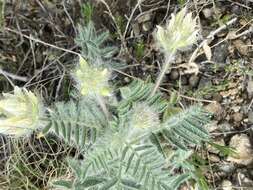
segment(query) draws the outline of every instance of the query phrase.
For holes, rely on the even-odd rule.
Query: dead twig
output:
[[[138,0],[138,1],[132,11],[130,16],[126,25],[124,35],[123,33],[123,38],[126,38],[126,35],[128,31],[129,26],[133,18],[135,12],[142,2],[146,0]]]
[[[68,18],[71,23],[74,30],[75,34],[77,34],[77,31],[73,20],[67,10],[66,6],[65,5],[65,1],[62,2],[64,10],[64,11],[66,14]]]
[[[11,82],[9,78],[13,78],[12,79],[24,82],[27,82],[28,80],[28,78],[26,77],[19,76],[8,72],[3,70],[0,68],[0,74],[4,75],[7,79],[9,81],[10,81],[11,84],[13,84],[12,80]]]
[[[70,50],[60,47],[54,45],[43,41],[39,39],[34,38],[30,36],[24,34],[15,30],[9,28],[5,28],[5,30],[6,30],[13,33],[17,34],[23,37],[38,43],[40,43],[46,46],[52,47],[52,48],[67,52],[75,55],[81,56],[81,54],[73,51],[71,50]]]

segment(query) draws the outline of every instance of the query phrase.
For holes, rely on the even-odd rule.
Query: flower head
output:
[[[140,102],[142,103],[137,103],[134,105],[133,106],[130,120],[130,124],[126,132],[127,133],[126,138],[127,139],[130,141],[136,137],[144,133],[149,131],[153,128],[155,128],[159,127],[160,124],[159,115],[153,108],[144,102]]]
[[[133,106],[133,111],[132,115],[131,124],[134,128],[143,129],[153,128],[159,126],[159,117],[157,113],[149,106],[144,103],[139,103]]]
[[[25,90],[27,89],[22,89],[18,87],[14,87],[14,92],[13,94],[7,93],[3,93],[3,98],[0,102],[0,133],[11,135],[20,136],[26,134],[31,130],[35,129],[37,126],[41,112],[41,105],[39,100],[32,92]]]
[[[74,71],[73,75],[75,79],[77,82],[78,86],[77,86],[80,91],[82,95],[93,95],[108,96],[110,93],[109,85],[108,82],[110,74],[108,70],[106,69],[102,69],[88,65],[88,64],[80,55],[79,63],[79,67]]]
[[[157,31],[155,35],[158,44],[161,49],[166,53],[175,53],[177,49],[178,50],[182,50],[190,46],[194,43],[196,42],[198,33],[197,26],[196,18],[192,18],[192,13],[186,13],[186,8],[183,8],[180,12],[175,15],[173,13],[171,19],[167,25],[165,27],[157,26]]]

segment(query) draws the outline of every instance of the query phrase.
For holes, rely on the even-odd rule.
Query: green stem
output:
[[[165,63],[163,66],[163,67],[157,79],[153,90],[151,94],[151,96],[153,96],[159,87],[164,77],[164,76],[169,68],[171,62],[174,57],[174,53],[175,55],[174,51],[170,54],[168,55],[170,56],[167,56]]]

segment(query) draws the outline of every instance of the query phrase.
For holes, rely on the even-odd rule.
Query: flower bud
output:
[[[130,120],[130,124],[128,129],[127,132],[126,139],[129,141],[133,140],[133,139],[142,134],[146,132],[150,131],[154,128],[158,128],[160,125],[159,114],[151,107],[144,102],[140,103],[138,103],[133,106],[132,112]]]
[[[158,113],[157,113],[149,106],[144,103],[139,103],[135,105],[134,104],[133,109],[131,121],[131,125],[135,128],[141,129],[145,129],[157,127],[159,126],[159,117]]]

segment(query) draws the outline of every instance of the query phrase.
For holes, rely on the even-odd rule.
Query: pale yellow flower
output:
[[[110,90],[108,82],[110,74],[108,70],[106,69],[102,69],[91,66],[80,56],[79,65],[79,66],[75,71],[73,74],[74,79],[76,80],[78,89],[79,89],[81,94],[85,96],[86,95],[95,95],[106,96],[110,95]]]
[[[161,48],[164,53],[173,54],[178,50],[183,50],[187,48],[195,43],[197,39],[197,34],[198,34],[196,18],[192,18],[192,13],[186,13],[186,8],[183,8],[180,12],[175,15],[173,13],[171,19],[167,25],[163,27],[159,26],[157,26],[157,31],[155,35],[159,48]]]
[[[14,92],[13,94],[7,93],[3,93],[3,97],[0,101],[0,133],[6,134],[7,135],[11,135],[20,136],[26,134],[36,128],[38,124],[39,119],[41,112],[41,105],[39,100],[32,92],[25,90],[27,89],[22,89],[18,87],[14,87]]]

